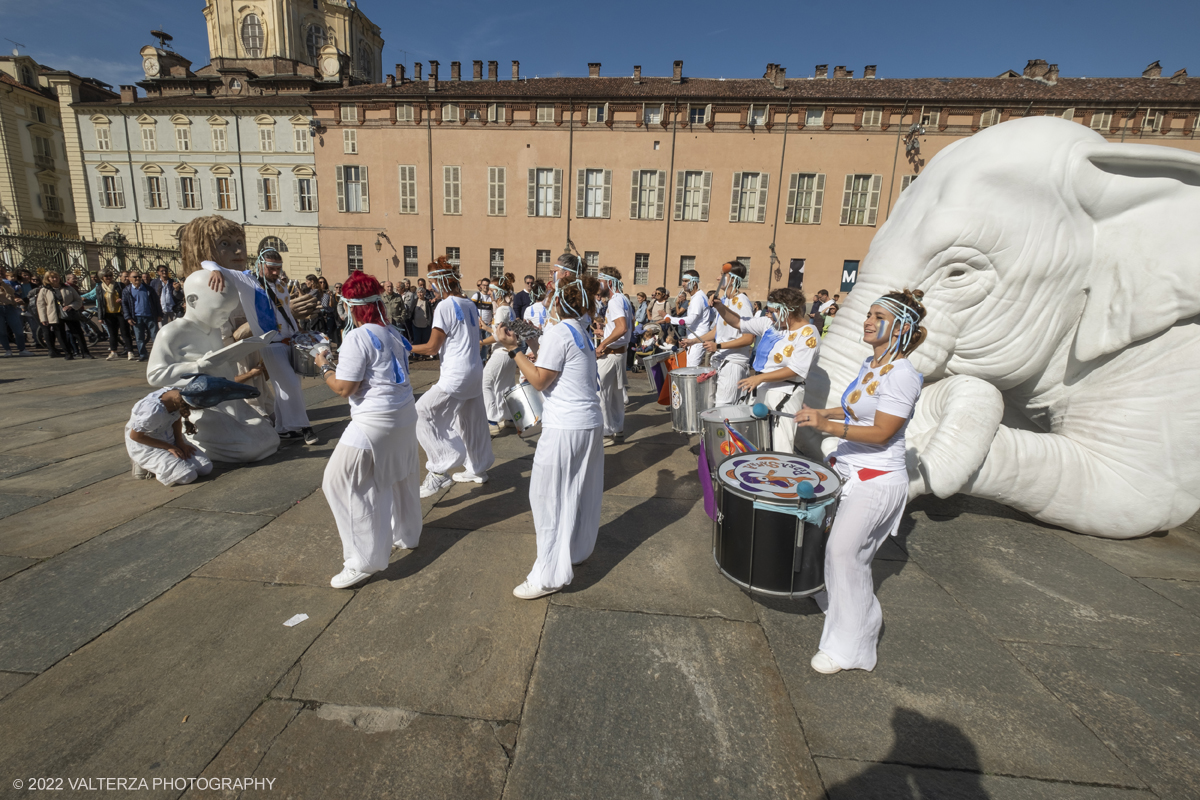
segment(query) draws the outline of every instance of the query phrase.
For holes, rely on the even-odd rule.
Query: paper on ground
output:
[[[283,623],[285,626],[292,627],[308,619],[308,615],[303,613],[295,615]]]

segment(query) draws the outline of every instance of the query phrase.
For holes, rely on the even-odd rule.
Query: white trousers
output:
[[[590,430],[544,429],[539,439],[532,468],[529,497],[536,531],[537,558],[527,578],[532,585],[556,589],[569,584],[573,577],[572,565],[591,556],[598,535],[604,480],[604,460],[602,428],[598,427]]]
[[[702,366],[702,360],[706,353],[703,344],[696,344],[689,347],[686,352],[687,367],[698,367]]]
[[[186,460],[181,460],[166,450],[149,446],[133,441],[126,436],[127,451],[132,461],[154,475],[157,480],[165,486],[189,484],[201,476],[207,475],[212,471],[213,465],[211,460],[198,450]]]
[[[417,404],[417,439],[428,455],[427,471],[445,474],[462,464],[469,473],[480,474],[487,471],[494,462],[490,433],[487,425],[486,408],[482,394],[468,399],[457,399],[435,385],[422,395]]]
[[[307,414],[299,376],[295,372],[290,361],[289,344],[271,344],[258,351],[266,367],[275,395],[274,403],[275,429],[277,433],[296,431],[311,426]]]
[[[343,546],[344,566],[372,574],[388,567],[392,544],[412,549],[418,545],[422,529],[419,471],[414,469],[401,480],[390,481],[377,479],[373,452],[339,443],[325,469],[322,488],[335,520]],[[405,438],[415,451],[416,441],[409,436]]]
[[[746,357],[732,358],[722,355],[714,354],[711,361],[711,366],[717,370],[717,386],[715,398],[715,406],[730,405],[737,404],[740,392],[737,383],[749,375],[750,369]]]
[[[780,416],[772,416],[772,450],[776,452],[793,453],[795,445],[796,424],[793,415],[802,408],[805,391],[803,386],[797,385],[781,389],[777,388],[764,391],[759,387],[755,394],[755,402],[764,402],[771,411],[778,411]],[[786,398],[786,402],[780,403]]]
[[[623,434],[625,413],[625,397],[623,389],[626,353],[616,354],[611,353],[598,360],[599,388],[600,403],[603,416],[603,433],[607,436]]]
[[[512,420],[512,414],[508,411],[504,398],[504,393],[517,385],[517,369],[514,361],[502,347],[493,352],[485,364],[483,374],[483,394],[486,411],[486,417],[489,422],[498,423],[503,420]]]
[[[897,532],[908,497],[908,479],[904,469],[862,481],[854,474],[846,481],[825,552],[825,591],[815,596],[819,606],[827,612],[819,648],[844,669],[872,670],[876,664],[876,648],[882,623],[882,611],[874,592],[871,563],[878,549],[889,536]]]

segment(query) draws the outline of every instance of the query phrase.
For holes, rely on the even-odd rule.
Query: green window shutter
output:
[[[843,200],[841,212],[840,224],[845,225],[849,223],[851,199],[854,176],[853,174],[846,174],[845,179]]]
[[[359,168],[360,172],[361,196],[362,200],[361,209],[363,213],[369,213],[370,209],[369,200],[368,167],[362,166]]]
[[[797,200],[797,193],[800,174],[794,173],[790,175],[787,202],[787,206],[785,214],[785,224],[791,224],[796,221],[795,216]]]
[[[637,170],[633,170],[631,176],[631,199],[630,220],[638,220],[638,205],[640,182],[640,172]]]
[[[336,187],[339,212],[346,212],[346,207],[344,169],[341,165],[335,167]]]
[[[528,173],[528,200],[527,215],[533,217],[537,215],[536,195],[537,189],[537,172],[536,168],[529,168]]]
[[[876,225],[878,214],[880,197],[882,185],[882,175],[877,174],[872,176],[870,195],[867,218],[867,225],[872,226]]]
[[[685,171],[676,171],[676,177],[674,207],[673,219],[679,222],[683,217],[683,211],[685,191],[684,186],[686,175]]]
[[[657,174],[657,189],[655,217],[658,221],[664,219],[666,194],[667,188],[667,171],[659,170]]]
[[[602,218],[609,219],[611,211],[612,177],[612,170],[605,170],[603,180]]]
[[[701,197],[701,221],[709,221],[709,211],[712,182],[712,171],[705,171],[703,175]]]
[[[738,221],[738,213],[740,201],[742,173],[736,171],[733,175],[729,221],[734,223]]]
[[[821,218],[826,175],[822,173],[816,175],[812,217],[812,224],[820,224]]]
[[[758,194],[757,222],[761,223],[765,222],[766,209],[769,190],[769,173],[761,173],[760,178]]]
[[[562,195],[562,188],[563,170],[556,168],[553,172],[553,198],[552,217],[561,217]]]
[[[577,219],[586,217],[586,169],[577,169],[577,176],[576,209],[575,215]]]

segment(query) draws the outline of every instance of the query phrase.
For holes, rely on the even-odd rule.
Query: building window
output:
[[[268,236],[261,240],[257,251],[260,253],[268,249],[272,249],[280,253],[285,253],[289,251],[286,244],[281,238],[274,236]]]
[[[748,116],[748,124],[753,127],[764,124],[766,120],[768,106],[763,104],[752,104],[749,109]]]
[[[901,193],[905,190],[910,187],[915,180],[917,176],[915,175],[906,175],[902,176],[901,187]]]
[[[655,105],[644,105],[644,111],[643,120],[646,125],[661,123],[663,116],[663,107],[660,103]]]
[[[212,126],[212,149],[216,152],[223,152],[227,151],[227,132],[225,126]]]
[[[1112,111],[1094,111],[1091,122],[1091,128],[1100,131],[1106,132],[1110,131],[1112,123]]]
[[[940,111],[934,110],[932,111],[926,111],[922,114],[920,124],[924,127],[929,127],[938,126],[940,119]]]
[[[347,245],[348,272],[362,271],[364,266],[362,245],[352,244]]]
[[[145,204],[148,209],[162,209],[167,207],[166,196],[163,185],[163,179],[158,176],[147,176],[145,179]]]
[[[102,187],[100,199],[102,207],[111,208],[123,208],[125,204],[122,181],[119,176],[102,176]]]
[[[705,106],[701,107],[690,107],[688,119],[690,124],[703,125],[708,123],[711,106]]]
[[[340,107],[340,118],[343,123],[348,122],[357,122],[357,106],[354,104],[342,104]]]
[[[983,128],[990,127],[997,124],[1000,121],[1001,111],[998,107],[985,110],[981,115],[980,122],[980,127]]]
[[[412,104],[397,104],[397,120],[403,122],[414,122],[414,110]]]
[[[577,175],[577,199],[576,217],[581,218],[610,218],[611,196],[612,171],[600,169],[580,169]]]
[[[246,58],[263,58],[264,32],[262,24],[257,14],[249,14],[242,20],[241,33],[242,42]]]
[[[339,212],[356,213],[369,213],[368,166],[336,166],[335,171],[337,183],[338,207]]]
[[[21,82],[28,86],[33,87],[37,86],[32,69],[25,65],[21,65],[19,68]]]
[[[876,222],[882,179],[882,175],[848,174],[845,179],[841,218],[841,225],[861,225],[874,226]]]
[[[404,273],[405,277],[419,277],[418,254],[418,250],[417,246],[403,246],[404,266]]]
[[[695,270],[696,261],[696,257],[684,255],[680,257],[679,285],[682,285],[684,281],[684,273],[690,270]]]
[[[264,176],[258,179],[259,205],[260,210],[265,212],[280,211],[280,205],[277,178]]]
[[[818,107],[810,106],[806,108],[805,119],[805,126],[822,126],[824,123],[825,111],[825,107]]]
[[[604,123],[607,118],[607,104],[596,104],[588,106],[588,123]]]
[[[399,187],[400,201],[399,214],[418,214],[418,204],[416,178],[416,167],[412,165],[399,165]]]
[[[493,280],[499,280],[503,278],[504,272],[504,249],[493,248],[489,250],[489,277]]]
[[[451,215],[461,215],[461,168],[457,166],[443,166],[444,188],[444,214]]]
[[[536,253],[535,278],[543,280],[549,280],[551,276],[551,251],[539,249]]]
[[[111,151],[111,132],[108,125],[96,126],[95,132],[96,136],[96,149],[102,151]]]
[[[869,107],[864,109],[862,121],[862,126],[876,128],[881,127],[882,119],[882,107]]]
[[[357,154],[357,140],[356,135],[357,131],[354,129],[344,129],[343,134],[344,154]]]
[[[309,128],[299,125],[294,127],[294,144],[295,152],[302,153],[311,152],[312,148],[311,143],[311,133]]]
[[[634,285],[649,285],[649,254],[645,253],[635,253],[634,270]]]
[[[320,48],[324,46],[326,42],[326,33],[323,26],[314,24],[308,27],[306,33],[306,47],[308,55],[311,61],[315,63],[319,56]],[[314,8],[316,4],[314,1]]]
[[[1163,114],[1161,111],[1148,111],[1145,118],[1144,128],[1147,132],[1156,133],[1160,133],[1162,128]]]
[[[263,126],[259,128],[259,139],[260,151],[265,152],[275,152],[275,146],[274,127]]]
[[[536,109],[536,121],[539,123],[552,123],[554,120],[554,104],[537,104]]]
[[[42,193],[42,207],[45,217],[49,220],[62,220],[62,210],[55,185],[46,183],[41,185]]]
[[[820,224],[825,184],[825,174],[813,173],[791,174],[788,193],[788,204],[785,219],[786,223],[805,224]]]
[[[641,170],[632,172],[630,219],[661,220],[663,216],[665,203],[666,179],[666,171],[650,170]]]
[[[595,277],[598,275],[599,267],[599,255],[598,251],[585,251],[584,256],[584,261],[586,269],[586,274]]]
[[[218,210],[232,210],[236,209],[235,181],[227,177],[217,177],[215,180],[215,192]]]
[[[712,173],[707,171],[680,171],[676,173],[675,208],[674,219],[682,221],[708,221],[712,180]]]
[[[451,247],[447,246],[445,252],[446,258],[449,263],[456,268],[460,267],[461,255],[461,251],[459,247]]]
[[[36,120],[40,123],[46,123],[47,121],[46,109],[44,107],[35,105],[33,108]]]
[[[32,138],[34,146],[35,156],[35,163],[39,169],[54,169],[54,161],[53,148],[51,140],[41,136],[33,135]]]
[[[1075,108],[1071,107],[1064,110],[1061,114],[1061,118],[1068,121],[1073,121],[1075,114]]]
[[[528,205],[527,212],[528,216],[545,217],[559,217],[561,213],[561,193],[562,169],[540,168],[529,168],[528,173],[529,186],[528,191]]]
[[[488,107],[488,122],[500,123],[505,121],[505,105],[498,103],[490,103]]]
[[[465,113],[466,113],[466,121],[478,121],[482,118],[478,109],[467,109]]]
[[[157,150],[156,132],[155,127],[147,125],[141,127],[141,135],[143,150],[148,152]]]
[[[178,180],[178,187],[179,191],[178,198],[180,208],[188,210],[196,210],[201,208],[199,185],[196,178],[192,177],[180,177]]]
[[[310,177],[300,177],[295,180],[294,190],[295,194],[295,206],[297,211],[306,212],[312,212],[317,210],[316,203],[315,179]]]
[[[730,222],[765,222],[769,177],[768,173],[734,173],[731,203]]]
[[[176,127],[175,131],[177,148],[178,152],[185,152],[190,151],[190,129],[186,127]]]
[[[442,105],[442,120],[448,122],[457,122],[459,119],[459,108],[457,104],[451,103],[446,103]]]
[[[506,216],[506,167],[488,167],[488,216]]]

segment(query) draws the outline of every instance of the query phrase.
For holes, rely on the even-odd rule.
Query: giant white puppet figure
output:
[[[190,274],[184,281],[184,291],[187,302],[185,315],[163,327],[158,334],[147,365],[147,381],[154,386],[184,387],[196,374],[204,373],[232,380],[237,377],[234,364],[238,352],[253,348],[256,342],[246,341],[234,350],[224,349],[221,328],[240,300],[231,287],[219,294],[208,287],[208,274],[202,271]],[[281,441],[269,421],[259,415],[241,398],[191,412],[196,431],[187,437],[210,461],[247,462],[260,460],[276,452]]]
[[[866,354],[860,324],[871,301],[895,286],[924,290],[929,336],[911,360],[928,381],[908,430],[910,495],[967,493],[1013,506],[1045,522],[1101,537],[1128,538],[1172,527],[1190,518],[1200,504],[1200,283],[1200,155],[1169,147],[1111,143],[1095,132],[1069,121],[1039,117],[1009,121],[952,144],[936,156],[900,199],[871,244],[855,287],[831,327],[808,387],[810,406],[826,405],[827,382],[844,387]]]

